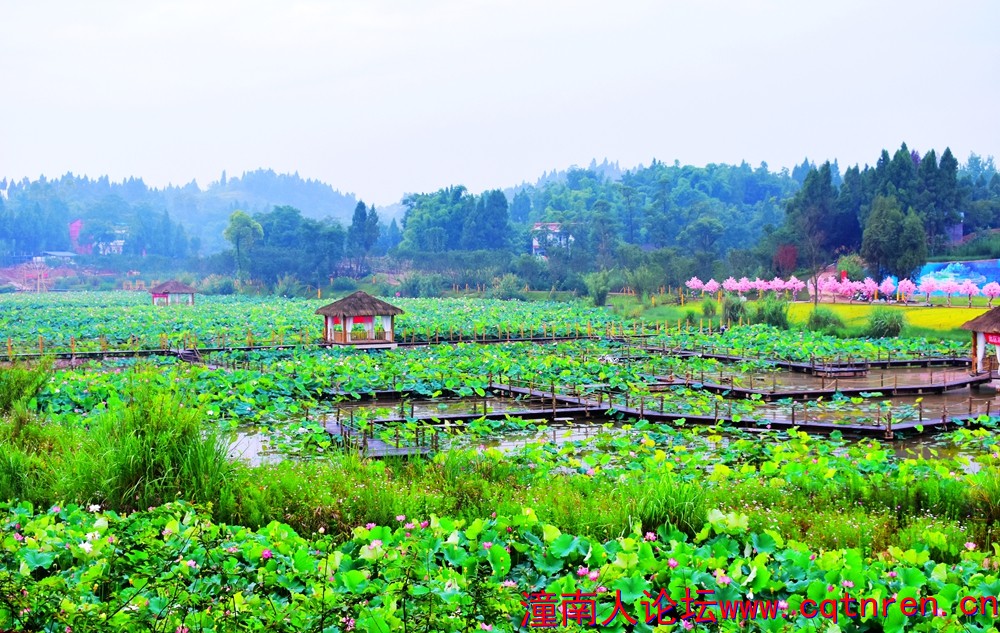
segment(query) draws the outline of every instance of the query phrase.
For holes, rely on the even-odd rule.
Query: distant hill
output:
[[[0,198],[12,214],[43,217],[52,236],[34,226],[29,232],[39,240],[22,239],[18,249],[69,247],[67,229],[68,223],[77,219],[111,225],[131,224],[140,216],[161,216],[165,211],[172,222],[180,224],[188,237],[197,240],[199,254],[217,253],[229,247],[221,235],[233,210],[241,209],[250,213],[267,212],[277,206],[288,205],[299,209],[305,217],[319,219],[332,218],[347,226],[358,200],[353,193],[344,193],[321,181],[301,178],[298,174],[279,174],[271,170],[261,169],[230,178],[223,173],[219,181],[212,183],[204,190],[194,181],[182,186],[170,186],[160,189],[148,187],[141,178],[129,178],[121,182],[112,182],[106,175],[95,179],[69,173],[53,181],[43,176],[36,180],[0,181]]]

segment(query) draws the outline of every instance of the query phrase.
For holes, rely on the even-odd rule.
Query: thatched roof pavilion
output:
[[[983,362],[987,343],[997,345],[998,360],[1000,360],[1000,307],[997,307],[961,325],[961,328],[972,332],[972,351],[973,367],[976,372],[988,371]]]
[[[318,309],[315,313],[324,316],[324,340],[329,343],[341,345],[364,345],[370,347],[395,347],[394,334],[394,317],[405,312],[401,309],[364,292],[359,291]]]
[[[171,280],[152,287],[149,291],[152,295],[153,305],[185,304],[190,305],[194,305],[194,296],[197,291],[195,288],[176,280]]]

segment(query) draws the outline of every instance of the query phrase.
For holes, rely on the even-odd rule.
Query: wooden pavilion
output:
[[[395,348],[394,331],[394,317],[405,312],[401,309],[364,292],[359,291],[318,309],[315,313],[324,316],[324,340],[329,344],[363,346],[369,348]]]
[[[1000,307],[997,307],[963,324],[961,328],[972,332],[972,354],[973,370],[978,373],[987,371],[996,372],[1000,364]],[[997,346],[997,362],[986,356],[986,347],[990,344]]]
[[[170,280],[150,288],[149,292],[151,293],[153,305],[173,305],[177,304],[194,305],[194,296],[197,291],[196,289],[181,282],[174,280]]]

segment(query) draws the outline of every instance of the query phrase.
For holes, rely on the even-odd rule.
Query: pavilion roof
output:
[[[360,316],[393,315],[403,314],[404,310],[361,291],[357,291],[339,300],[317,309],[316,314],[327,316]]]
[[[157,285],[149,289],[149,292],[153,294],[193,294],[198,292],[195,288],[176,280],[171,280]]]

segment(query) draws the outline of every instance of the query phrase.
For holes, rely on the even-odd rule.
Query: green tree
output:
[[[861,255],[868,263],[873,272],[880,277],[883,273],[894,266],[899,255],[899,239],[903,226],[904,216],[897,199],[893,196],[875,196],[862,240]]]
[[[378,216],[374,206],[367,208],[362,200],[356,206],[348,233],[347,244],[349,253],[354,257],[356,273],[361,273],[368,254],[378,241],[380,229]]]
[[[506,197],[501,190],[492,190],[481,195],[475,205],[465,217],[461,242],[462,247],[467,250],[492,249],[502,249],[506,247],[509,233],[508,220],[508,205]]]
[[[236,270],[237,278],[243,279],[249,263],[249,255],[255,243],[263,238],[263,228],[259,223],[242,210],[236,210],[230,215],[229,222],[222,236],[228,241],[232,243],[235,251]]]
[[[792,234],[796,236],[799,246],[799,252],[804,255],[810,267],[811,276],[815,277],[819,272],[823,262],[830,254],[828,244],[830,225],[837,198],[832,183],[830,164],[826,163],[819,169],[812,169],[805,178],[803,186],[788,203],[786,221]],[[814,293],[814,303],[818,303],[818,293]]]
[[[912,275],[927,262],[928,248],[923,223],[916,213],[911,208],[906,215],[898,238],[896,255],[894,261],[890,262],[889,272],[901,279]]]

